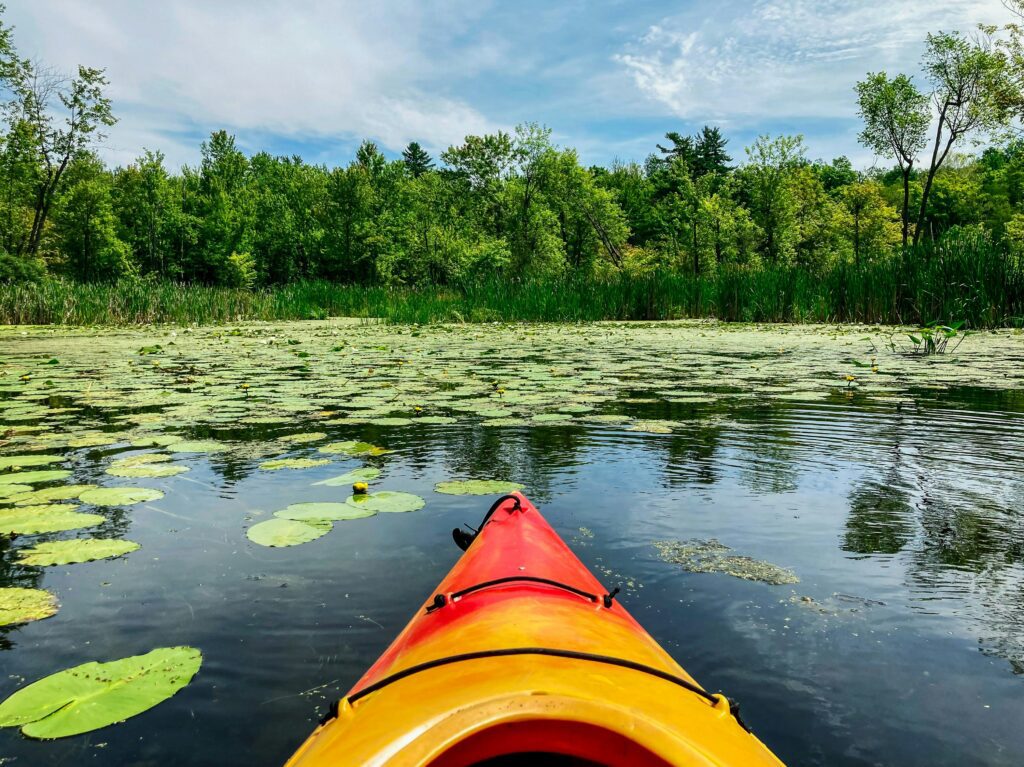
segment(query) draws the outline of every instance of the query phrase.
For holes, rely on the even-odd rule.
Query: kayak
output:
[[[738,707],[723,695],[706,692],[626,611],[614,590],[607,592],[522,493],[501,497],[487,513],[478,531],[452,531],[464,554],[390,646],[328,714],[288,763],[288,767],[386,766],[391,767],[468,767],[472,765],[577,765],[615,767],[642,765],[782,765],[740,720]]]

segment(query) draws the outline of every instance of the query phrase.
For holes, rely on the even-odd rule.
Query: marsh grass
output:
[[[401,323],[523,321],[663,320],[705,317],[744,322],[853,322],[916,325],[961,322],[972,329],[1024,324],[1024,264],[984,238],[967,234],[859,267],[846,263],[815,271],[792,265],[750,268],[726,266],[701,277],[673,272],[606,279],[488,279],[457,286],[410,287],[343,285],[311,280],[258,291],[136,280],[107,284],[84,284],[58,280],[0,285],[0,322],[11,324],[62,324],[229,323],[250,320],[300,320],[342,316],[372,318]]]

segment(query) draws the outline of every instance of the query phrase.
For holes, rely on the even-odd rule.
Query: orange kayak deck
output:
[[[364,766],[411,767],[466,767],[513,754],[559,756],[568,764],[629,765],[781,765],[780,761],[742,725],[725,697],[705,692],[602,586],[526,498],[517,493],[496,503],[469,548],[402,632],[288,762],[288,767]]]

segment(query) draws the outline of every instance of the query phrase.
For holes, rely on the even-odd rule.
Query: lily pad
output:
[[[371,425],[388,427],[399,426],[406,426],[411,425],[414,423],[413,419],[405,417],[382,417],[368,420]]]
[[[144,453],[117,459],[111,463],[111,468],[118,467],[131,467],[150,464],[167,462],[172,460],[172,456],[162,453]]]
[[[274,518],[255,524],[246,531],[247,538],[260,545],[270,547],[283,547],[299,545],[318,539],[331,530],[332,524],[328,521],[300,521],[278,518]]]
[[[309,432],[286,435],[278,437],[278,441],[293,444],[300,444],[318,441],[327,437],[327,434],[322,432]]]
[[[560,413],[541,413],[533,416],[530,420],[537,423],[564,423],[572,420],[571,416]]]
[[[229,450],[228,446],[222,443],[214,441],[207,440],[205,441],[184,441],[176,442],[166,446],[166,449],[175,453],[210,453],[221,452]]]
[[[111,466],[104,472],[112,476],[126,478],[164,478],[178,475],[189,471],[189,467],[178,465],[145,464],[132,466]]]
[[[381,470],[371,467],[363,467],[365,468],[356,469],[336,477],[314,483],[317,486],[347,486],[357,482],[370,482],[378,478],[381,473]]]
[[[29,485],[13,484],[0,484],[0,499],[12,499],[21,495],[32,491],[32,487]]]
[[[94,484],[72,484],[34,490],[30,490],[8,498],[8,502],[18,506],[46,504],[56,501],[77,499],[83,492],[97,488]],[[6,487],[18,487],[16,486],[2,486]]]
[[[29,485],[59,480],[67,478],[72,472],[68,470],[37,470],[39,471],[19,472],[0,474],[0,485],[7,484],[24,484]]]
[[[23,549],[18,552],[19,564],[39,566],[63,565],[116,557],[138,550],[141,546],[135,542],[116,539],[78,539],[40,543],[30,548]]]
[[[164,497],[163,491],[150,488],[128,487],[111,487],[109,488],[99,488],[87,491],[79,496],[80,500],[88,504],[100,506],[123,506],[158,500]]]
[[[423,498],[410,493],[389,491],[380,491],[375,493],[355,495],[349,497],[345,502],[355,507],[381,513],[401,513],[414,511],[424,507],[426,502]]]
[[[415,423],[433,425],[449,425],[457,423],[457,419],[450,416],[422,416],[415,419]]]
[[[0,588],[0,625],[8,625],[17,624],[44,619],[53,615],[57,612],[58,608],[56,597],[48,591],[31,588],[11,588]]]
[[[64,457],[60,455],[44,454],[32,454],[26,455],[0,456],[0,469],[19,468],[46,465],[62,461]]]
[[[67,442],[68,446],[74,448],[99,447],[112,445],[122,441],[123,437],[115,435],[95,434],[97,435],[88,435],[72,439]]]
[[[59,505],[22,507],[0,511],[0,534],[36,534],[94,527],[106,521],[104,517],[99,515],[73,512],[73,507]]]
[[[376,511],[368,508],[356,507],[348,503],[326,502],[309,502],[290,505],[281,511],[275,512],[274,516],[283,519],[308,522],[309,521],[342,521],[369,517],[375,515]]]
[[[106,663],[90,662],[49,676],[15,692],[0,705],[0,727],[20,726],[23,734],[31,738],[50,739],[71,736],[99,729],[125,720],[149,709],[172,696],[187,685],[200,668],[202,656],[198,649],[189,647],[169,647]]]
[[[327,444],[319,448],[319,452],[327,454],[341,454],[354,457],[359,456],[378,456],[390,452],[387,450],[366,442],[350,441],[345,441]]]
[[[284,459],[275,459],[263,462],[259,466],[260,469],[271,471],[286,469],[303,469],[316,467],[326,465],[332,462],[328,459],[294,458],[286,458]]]
[[[467,480],[463,481],[444,481],[436,484],[434,490],[439,493],[453,495],[499,495],[511,493],[522,489],[523,485],[514,482],[491,480]]]

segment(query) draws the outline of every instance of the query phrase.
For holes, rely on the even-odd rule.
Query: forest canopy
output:
[[[662,272],[708,276],[727,265],[739,268],[790,265],[813,271],[840,264],[859,266],[907,256],[908,248],[966,232],[1000,246],[1011,260],[1024,253],[1024,141],[1014,133],[1024,98],[1024,54],[1018,27],[980,29],[976,34],[939,33],[927,36],[920,82],[905,74],[867,73],[849,94],[863,121],[860,142],[880,159],[875,168],[858,171],[846,157],[812,161],[801,136],[762,136],[747,147],[733,147],[720,129],[709,125],[693,136],[671,131],[644,162],[614,162],[608,167],[585,167],[575,150],[554,144],[551,129],[534,123],[464,140],[433,157],[415,141],[393,159],[366,140],[345,168],[310,164],[300,158],[242,153],[233,135],[219,130],[202,143],[200,164],[171,170],[159,150],[146,150],[127,167],[107,168],[96,149],[117,118],[103,70],[83,67],[67,78],[18,55],[12,28],[0,22],[0,73],[3,131],[0,141],[0,281],[28,281],[57,276],[90,283],[133,277],[248,288],[315,279],[344,283],[393,285],[462,284],[475,279],[626,276]]]

